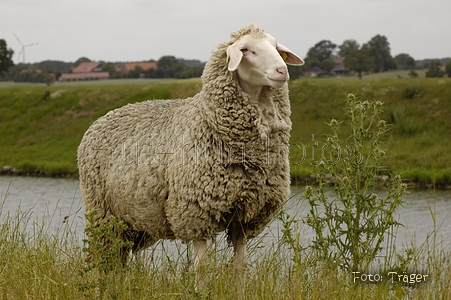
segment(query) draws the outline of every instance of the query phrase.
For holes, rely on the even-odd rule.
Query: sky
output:
[[[25,59],[28,64],[45,60],[57,60],[72,62],[83,56],[95,61],[117,62],[155,60],[167,54],[180,58],[207,61],[218,43],[229,40],[231,32],[251,23],[257,24],[300,57],[305,57],[309,49],[322,40],[329,40],[338,45],[349,39],[354,39],[360,44],[364,44],[377,34],[386,36],[390,44],[392,57],[404,52],[416,59],[451,57],[451,0],[245,0],[188,0],[0,0],[0,39],[5,39],[8,47],[15,51],[13,59],[16,64],[24,59],[18,56],[22,47],[13,34],[25,45],[39,43],[25,48]]]

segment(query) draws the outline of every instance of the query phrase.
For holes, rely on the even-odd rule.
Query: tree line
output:
[[[289,67],[291,78],[296,79],[304,76],[307,71],[312,69],[319,70],[318,76],[331,76],[333,70],[336,66],[334,58],[343,57],[344,66],[348,74],[355,74],[361,79],[364,73],[376,73],[399,69],[409,69],[411,78],[419,75],[414,70],[420,68],[430,69],[426,73],[426,77],[442,77],[446,75],[451,78],[451,60],[443,61],[435,60],[425,61],[421,66],[410,54],[403,53],[393,57],[390,52],[390,45],[386,36],[376,35],[369,41],[362,45],[353,39],[345,40],[340,46],[328,40],[322,40],[309,49],[305,58],[306,65],[299,67]],[[50,61],[44,61],[39,63],[14,65],[12,58],[14,51],[6,46],[6,40],[0,39],[0,80],[4,81],[27,82],[44,82],[50,84],[64,73],[70,73],[72,69],[82,62],[89,62],[89,58],[83,57],[74,62]],[[119,71],[122,63],[102,62],[102,71],[108,72],[111,78],[187,78],[200,77],[205,64],[197,60],[186,60],[169,56],[163,56],[157,61],[149,60],[156,63],[157,69],[144,70],[138,66],[133,70],[126,72]],[[441,67],[446,63],[446,68]]]
[[[345,58],[343,62],[346,69],[351,72],[355,72],[361,80],[363,73],[375,73],[384,72],[397,69],[404,69],[411,70],[410,74],[414,78],[416,73],[414,70],[418,68],[427,68],[431,69],[426,73],[426,77],[442,77],[446,74],[451,78],[451,60],[448,59],[445,71],[441,70],[442,61],[434,60],[426,63],[421,66],[416,63],[415,59],[408,54],[402,53],[394,57],[392,57],[389,43],[387,37],[380,35],[376,35],[371,40],[361,46],[357,41],[352,39],[346,40],[340,45],[335,44],[329,40],[322,40],[309,49],[305,58],[306,64],[300,68],[296,68],[290,67],[290,74],[295,77],[301,77],[308,70],[314,68],[321,71],[320,76],[330,76],[335,66],[334,58],[341,57]]]
[[[136,66],[135,69],[127,72],[117,71],[123,63],[103,63],[102,67],[102,71],[109,72],[110,78],[180,78],[178,79],[200,77],[202,73],[205,64],[197,60],[186,60],[174,57],[175,56],[162,56],[156,63],[157,67],[156,69],[152,68],[148,70],[144,70],[141,66]]]
[[[53,61],[49,60],[31,64],[20,63],[15,66],[12,59],[14,51],[12,49],[8,49],[5,40],[0,39],[0,81],[28,82],[43,82],[49,84],[58,79],[64,73],[70,73],[73,68],[84,62],[91,62],[90,58],[82,57],[74,62]],[[145,70],[138,66],[133,70],[125,72],[121,70],[124,63],[102,62],[102,71],[108,72],[111,79],[118,78],[192,78],[201,76],[205,63],[195,60],[187,60],[170,56],[163,56],[157,61],[149,60],[156,63],[157,68],[153,69]]]

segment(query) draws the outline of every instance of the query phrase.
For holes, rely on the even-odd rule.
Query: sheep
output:
[[[256,25],[252,24],[232,33],[229,42],[220,43],[205,66],[202,76],[202,90],[192,98],[169,100],[151,100],[127,105],[111,111],[93,123],[84,135],[78,149],[79,179],[87,213],[95,211],[94,226],[102,226],[112,215],[129,226],[121,238],[134,243],[121,250],[121,259],[125,263],[130,253],[149,247],[160,239],[179,239],[186,243],[193,241],[195,265],[198,269],[207,250],[206,241],[225,230],[234,250],[234,264],[238,267],[246,266],[246,240],[258,235],[288,198],[290,185],[289,160],[288,156],[291,125],[291,113],[287,82],[290,78],[286,64],[303,65],[303,60]]]

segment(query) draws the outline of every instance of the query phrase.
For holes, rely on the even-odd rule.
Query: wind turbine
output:
[[[13,34],[18,41],[22,46],[21,51],[20,51],[18,56],[18,60],[20,60],[20,56],[22,55],[23,61],[24,64],[25,62],[25,48],[31,46],[37,45],[40,43],[33,43],[26,45],[24,45],[18,37],[13,33]]]

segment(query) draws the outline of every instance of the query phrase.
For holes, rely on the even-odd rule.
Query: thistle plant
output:
[[[346,118],[350,126],[349,134],[344,134],[342,128],[342,122],[333,119],[328,123],[331,133],[327,134],[323,143],[321,159],[313,163],[317,186],[306,186],[304,194],[309,203],[310,208],[306,223],[314,230],[315,236],[312,242],[312,249],[319,251],[320,255],[342,268],[360,270],[367,268],[376,257],[382,248],[381,244],[393,228],[402,225],[395,218],[395,212],[403,203],[402,197],[407,188],[399,175],[392,176],[391,180],[382,180],[382,192],[379,185],[376,193],[377,178],[383,169],[381,162],[386,157],[383,148],[382,137],[388,130],[388,126],[381,116],[383,103],[379,101],[360,101],[353,93],[346,96]],[[334,196],[326,196],[330,191]]]

